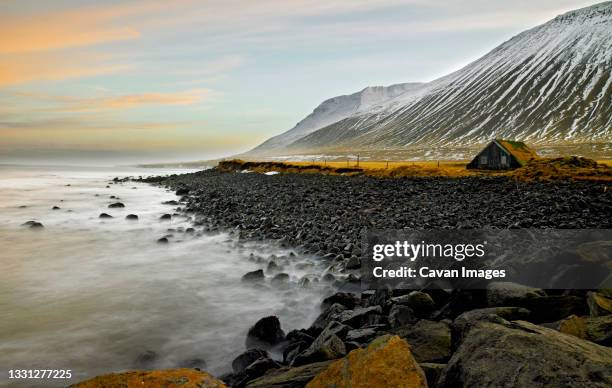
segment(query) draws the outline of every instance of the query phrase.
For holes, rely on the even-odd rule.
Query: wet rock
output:
[[[112,216],[106,213],[101,213],[99,216],[99,218],[104,219],[114,218]]]
[[[253,326],[249,330],[247,335],[246,344],[247,349],[256,348],[268,349],[285,339],[285,335],[281,328],[280,323],[277,316],[269,316],[261,319]]]
[[[163,221],[171,220],[172,216],[169,214],[163,214],[159,219]]]
[[[338,292],[326,298],[322,301],[320,308],[322,312],[327,309],[332,305],[336,303],[340,304],[348,309],[353,309],[359,304],[360,300],[355,294],[342,292]]]
[[[451,331],[449,325],[443,322],[439,322],[427,320],[421,320],[413,325],[408,325],[395,330],[394,333],[407,341],[411,347],[412,352],[415,358],[419,362],[444,362],[448,360],[451,354]]]
[[[366,349],[358,349],[351,351],[346,357],[332,363],[328,368],[317,375],[306,387],[310,388],[349,387],[375,387],[380,388],[403,387],[427,388],[427,381],[423,371],[414,359],[406,342],[397,336],[382,336],[373,341]]]
[[[377,336],[378,332],[377,328],[364,328],[351,330],[347,332],[345,340],[348,342],[355,342],[361,344],[367,343],[375,337]]]
[[[259,269],[254,271],[249,272],[242,276],[241,281],[246,282],[257,282],[262,281],[266,278],[265,277],[263,270]]]
[[[451,358],[438,383],[438,388],[463,387],[492,387],[512,385],[518,387],[608,387],[612,385],[612,349],[604,347],[536,325],[522,321],[502,324],[483,321],[479,321],[469,330],[460,346]]]
[[[58,206],[54,206],[53,205],[52,210],[60,210],[60,207]]]
[[[242,372],[251,364],[257,360],[261,358],[268,358],[269,356],[268,352],[262,349],[253,348],[244,352],[235,358],[232,362],[232,369],[234,373],[238,373]]]
[[[526,302],[527,299],[546,296],[546,293],[541,289],[529,287],[510,282],[492,282],[487,287],[486,296],[488,305],[492,307],[497,306],[523,306]]]
[[[178,196],[183,196],[189,194],[190,190],[187,188],[180,188],[174,193]]]
[[[168,238],[166,237],[161,237],[163,238],[159,238],[157,241],[158,244],[168,244],[169,242]]]
[[[351,256],[347,262],[345,268],[349,270],[357,269],[361,268],[361,261],[359,257],[355,256]]]
[[[327,368],[333,361],[323,361],[325,362],[313,363],[298,367],[285,367],[278,369],[269,371],[268,373],[261,377],[247,383],[247,388],[302,388],[319,373]]]
[[[23,222],[22,226],[25,226],[31,229],[40,229],[44,228],[44,225],[41,223],[37,221],[28,221],[24,223]]]
[[[412,323],[416,322],[418,319],[415,314],[413,310],[409,306],[400,304],[396,304],[391,307],[388,318],[389,324],[392,328],[396,328]]]
[[[298,355],[293,362],[292,365],[297,366],[328,360],[336,359],[346,355],[346,349],[343,342],[334,332],[333,327],[326,327],[321,333],[306,350]]]
[[[407,306],[411,308],[415,316],[420,317],[428,317],[435,308],[435,303],[431,296],[424,292],[417,291],[413,291],[408,294],[397,297],[392,298],[391,302],[395,304]]]
[[[326,273],[321,279],[322,281],[330,283],[336,280],[334,275],[330,273]]]
[[[524,308],[516,307],[494,307],[468,311],[458,316],[452,323],[451,327],[454,347],[458,345],[471,327],[480,321],[490,321],[503,323],[504,321],[528,319],[531,315],[530,311]]]
[[[142,387],[145,381],[147,387],[175,387],[179,383],[181,387],[188,388],[226,388],[222,381],[216,379],[206,372],[186,368],[182,369],[175,369],[144,371],[135,371],[110,374],[93,378],[70,386],[71,388],[134,387]]]
[[[279,271],[281,269],[275,261],[270,261],[267,266],[266,271],[267,273],[271,274]]]
[[[342,323],[346,324],[355,328],[370,324],[375,324],[380,323],[380,319],[382,312],[382,308],[379,306],[370,306],[372,307],[361,308],[357,308],[353,310],[349,310],[343,311],[340,315],[338,320]]]
[[[115,202],[117,203],[113,203],[109,205],[108,204],[108,208],[124,208],[125,206],[124,204],[120,202]]]
[[[163,201],[162,204],[169,205],[179,205],[178,201],[174,200],[170,200],[168,201]]]
[[[343,312],[347,311],[346,307],[338,303],[334,303],[325,310],[316,318],[314,322],[311,326],[312,329],[318,330],[322,330],[326,327],[333,321],[339,321],[340,317]]]
[[[140,218],[137,215],[133,214],[128,214],[126,217],[127,220],[137,220]]]
[[[248,377],[249,381],[257,378],[263,376],[267,372],[272,369],[277,369],[281,367],[279,363],[268,357],[263,357],[258,359],[246,367],[244,372]]]
[[[287,284],[289,281],[289,275],[285,273],[278,273],[280,274],[276,274],[271,280],[271,283],[276,286]]]
[[[608,315],[612,314],[612,299],[607,297],[601,293],[593,292],[589,292],[587,295],[587,302],[589,310],[590,315],[594,317]]]

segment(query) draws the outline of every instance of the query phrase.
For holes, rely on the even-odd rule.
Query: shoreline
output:
[[[403,330],[420,323],[427,326],[422,336],[450,342],[438,350],[445,355],[433,359],[417,357],[420,364],[438,363],[437,372],[427,378],[432,385],[444,377],[444,363],[449,363],[456,351],[449,343],[455,341],[456,320],[484,309],[503,309],[493,314],[506,322],[517,319],[554,326],[571,316],[589,314],[587,299],[593,296],[586,290],[519,290],[519,297],[502,307],[487,300],[489,291],[431,290],[421,291],[395,290],[362,291],[356,271],[360,266],[361,248],[360,235],[363,228],[397,229],[406,228],[575,228],[610,228],[612,224],[606,216],[612,207],[612,194],[596,182],[516,182],[506,177],[418,178],[387,179],[359,176],[352,177],[311,174],[244,174],[210,169],[194,173],[152,178],[141,180],[173,190],[181,197],[177,211],[196,216],[195,224],[210,232],[227,230],[243,241],[265,241],[318,257],[332,269],[348,277],[334,284],[338,292],[323,300],[320,315],[310,328],[292,331],[275,343],[265,343],[256,361],[265,362],[267,366],[256,371],[233,368],[234,372],[220,378],[231,386],[263,386],[272,378],[289,379],[301,365],[331,361],[353,349],[362,348],[375,338],[388,334],[411,338]],[[315,346],[326,348],[328,326],[337,324],[345,327],[338,335],[346,350],[331,356]],[[284,353],[282,359],[274,359],[267,351]],[[532,300],[530,292],[536,292],[536,301]],[[248,349],[239,358],[252,352]]]

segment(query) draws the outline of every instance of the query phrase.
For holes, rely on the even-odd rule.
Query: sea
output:
[[[140,368],[174,368],[184,366],[199,366],[216,375],[229,372],[232,359],[244,350],[247,331],[260,317],[278,315],[284,332],[309,326],[319,313],[319,303],[329,289],[313,282],[310,287],[299,287],[299,278],[313,277],[323,269],[315,257],[290,257],[294,251],[268,243],[242,242],[229,233],[207,233],[202,226],[194,226],[197,215],[176,212],[177,206],[163,203],[180,199],[174,193],[161,187],[133,181],[113,182],[113,177],[165,175],[190,171],[127,167],[29,166],[0,165],[0,386],[30,387],[39,386],[65,386],[97,375]],[[275,286],[268,281],[259,285],[242,283],[240,278],[247,272],[263,268],[271,254],[283,260],[291,281],[289,285]],[[9,370],[70,370],[73,378],[64,380],[42,379],[9,379]],[[29,221],[41,222],[45,227],[33,229],[23,225]],[[122,202],[126,208],[108,208],[114,202]],[[126,214],[137,214],[138,221],[126,220]],[[160,221],[162,214],[172,214],[172,220]],[[160,237],[168,237],[167,245],[156,242]],[[114,218],[98,218],[103,212]],[[193,226],[194,234],[184,232]]]

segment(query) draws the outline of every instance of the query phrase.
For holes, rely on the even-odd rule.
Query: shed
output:
[[[468,169],[508,169],[522,167],[531,160],[538,158],[537,154],[524,143],[519,141],[515,141],[499,139],[495,139],[484,148],[467,166]]]

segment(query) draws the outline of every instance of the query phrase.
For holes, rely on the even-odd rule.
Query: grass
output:
[[[265,162],[234,160],[219,162],[219,169],[227,171],[249,170],[260,173],[273,171],[285,173],[340,175],[362,175],[383,178],[418,177],[448,177],[453,178],[475,176],[507,176],[513,179],[528,182],[562,180],[583,180],[607,183],[612,182],[612,168],[609,160],[597,161],[585,158],[572,156],[572,157],[540,159],[531,162],[525,166],[517,169],[496,171],[486,170],[466,170],[467,161],[366,161],[357,163],[356,161],[346,162]]]

